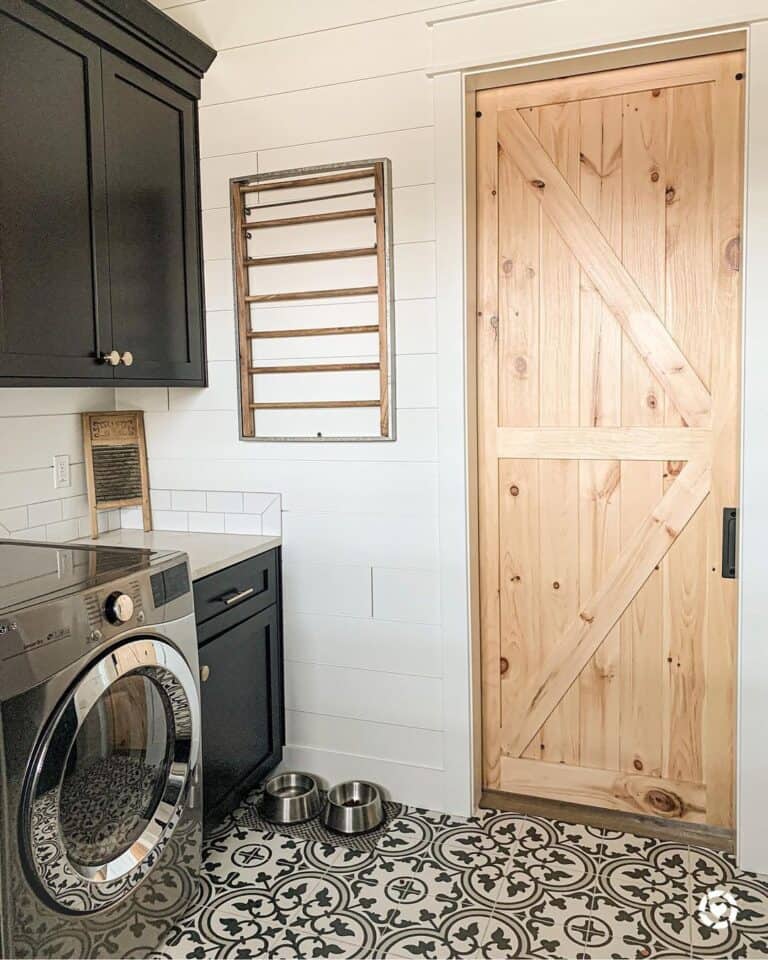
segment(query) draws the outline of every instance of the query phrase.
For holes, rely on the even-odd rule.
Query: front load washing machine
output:
[[[139,957],[155,953],[174,921],[188,909],[195,895],[201,848],[200,715],[197,641],[187,555],[131,549],[0,541],[0,942],[3,957]]]

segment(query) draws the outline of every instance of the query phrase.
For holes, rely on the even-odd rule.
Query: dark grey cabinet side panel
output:
[[[102,54],[112,319],[112,345],[119,353],[132,352],[134,365],[116,367],[116,380],[166,383],[177,382],[204,383],[205,373],[196,144],[196,102],[117,57],[106,52]]]
[[[0,378],[86,378],[92,381],[112,380],[112,370],[96,359],[109,340],[109,268],[107,251],[100,51],[97,45],[21,0],[0,0]]]

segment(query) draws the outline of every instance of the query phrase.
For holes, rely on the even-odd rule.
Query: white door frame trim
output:
[[[443,639],[446,653],[445,676],[446,785],[450,808],[468,815],[480,801],[480,718],[476,540],[474,367],[473,290],[474,205],[467,189],[472,163],[474,125],[466,122],[469,87],[482,86],[482,67],[434,73],[439,423],[439,519]],[[768,246],[768,175],[756,176],[768,168],[768,20],[738,27],[747,33],[747,81],[743,320],[742,507],[740,574],[737,793],[737,854],[740,867],[768,873],[768,832],[764,827],[764,799],[768,792],[768,750],[764,748],[768,689],[768,640],[760,635],[768,628],[768,503],[762,494],[768,472],[768,438],[765,426],[768,392],[763,358],[768,358],[768,324],[761,324],[762,305],[768,302],[768,274],[763,263]],[[551,72],[551,63],[573,60],[573,73],[584,72],[584,58],[605,56],[605,48],[515,62],[510,69],[520,68],[527,83],[536,64]],[[649,42],[631,39],[622,50],[633,51],[640,64]],[[691,34],[677,35],[663,41],[691,43]],[[716,27],[702,37],[731,32],[734,27]],[[743,516],[749,516],[749,530],[744,526]]]

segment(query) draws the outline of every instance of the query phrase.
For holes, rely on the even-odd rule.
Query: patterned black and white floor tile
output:
[[[247,811],[237,811],[207,837],[200,889],[194,910],[171,931],[159,957],[201,960],[260,957],[343,958],[393,957],[402,960],[448,960],[452,958],[575,958],[579,960],[664,960],[768,956],[768,879],[740,872],[728,854],[530,816],[486,811],[466,820],[414,808],[405,808],[365,848],[357,849],[330,840],[296,837],[256,828]]]

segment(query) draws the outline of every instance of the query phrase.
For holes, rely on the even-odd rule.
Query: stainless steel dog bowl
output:
[[[308,773],[290,772],[271,777],[265,784],[263,800],[263,816],[269,821],[282,824],[290,824],[302,822],[316,817],[320,809],[320,796],[316,779]]]
[[[384,813],[380,789],[373,784],[365,781],[353,780],[336,785],[329,792],[321,820],[327,828],[343,834],[356,834],[372,830],[380,825],[384,817]]]

